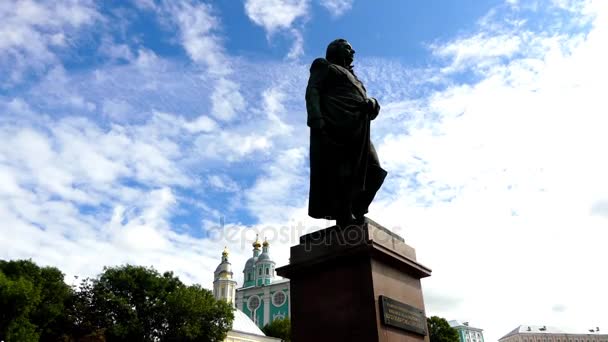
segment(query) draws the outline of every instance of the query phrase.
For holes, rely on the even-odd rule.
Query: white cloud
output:
[[[284,104],[287,94],[281,90],[281,87],[273,87],[262,91],[263,109],[267,116],[272,128],[272,134],[289,134],[294,129],[283,121],[282,117],[286,116],[287,109]]]
[[[494,340],[521,323],[537,322],[542,316],[543,324],[577,328],[606,324],[603,313],[608,276],[598,260],[605,260],[607,186],[603,146],[607,146],[604,91],[607,30],[605,2],[585,2],[581,16],[590,21],[591,32],[564,32],[565,25],[546,26],[547,31],[534,32],[521,22],[505,28],[499,15],[487,16],[477,31],[433,46],[443,59],[424,70],[413,70],[393,60],[362,60],[356,67],[370,94],[381,99],[382,112],[373,124],[372,135],[389,178],[372,207],[370,217],[403,235],[417,250],[418,259],[435,271],[423,284],[428,313],[450,318],[465,318],[485,330],[486,340]],[[83,276],[100,272],[102,266],[130,262],[175,271],[183,280],[211,287],[212,274],[224,245],[229,246],[238,281],[256,231],[272,240],[272,253],[278,265],[288,263],[288,248],[302,232],[329,223],[306,218],[308,132],[301,98],[309,67],[292,62],[240,64],[218,47],[234,72],[220,75],[198,72],[214,63],[204,56],[186,69],[144,48],[132,48],[133,60],[123,66],[100,66],[96,71],[73,73],[57,66],[35,87],[13,98],[0,98],[0,249],[0,258],[29,258]],[[200,94],[211,94],[222,78],[229,90],[217,98],[231,101],[230,91],[238,91],[244,101],[221,111],[228,121],[213,113],[212,97],[201,99]],[[183,21],[201,26],[179,37],[218,36],[215,27],[205,31],[202,14]],[[112,112],[112,103],[128,117],[136,115],[140,120],[117,120],[107,116],[97,123],[87,111]],[[229,224],[239,220],[232,207],[255,215],[258,225]],[[174,218],[200,213],[201,228],[194,222],[182,227]],[[472,81],[455,73],[440,73],[451,66],[458,72],[476,74]],[[562,277],[572,269],[586,278],[583,292],[580,277]],[[229,223],[221,230],[212,228],[221,216]],[[289,33],[305,15],[292,20],[289,28],[276,28]],[[139,0],[157,12],[161,6]],[[221,193],[222,201],[210,196],[211,191]],[[474,48],[478,43],[494,52]]]
[[[606,11],[589,3],[581,11],[593,19],[591,32],[563,32],[561,23],[555,31],[534,32],[523,30],[504,36],[504,31],[472,33],[469,37],[455,39],[437,47],[453,52],[447,62],[447,69],[476,73],[476,81],[464,82],[447,76],[447,86],[421,98],[389,104],[377,120],[384,120],[383,115],[401,115],[410,123],[387,129],[378,146],[379,155],[389,173],[388,185],[372,208],[372,217],[401,232],[417,250],[419,260],[434,269],[433,276],[423,282],[428,313],[455,319],[467,319],[474,326],[483,328],[486,340],[496,340],[517,325],[535,322],[542,316],[543,323],[581,331],[590,324],[607,324],[599,308],[608,304],[599,294],[608,283],[608,273],[599,270],[599,261],[608,257],[601,245],[608,235],[603,207],[608,191],[604,180],[608,165],[600,156],[608,141],[601,128],[608,125],[604,113],[608,107],[601,94],[602,82],[608,76],[601,60],[608,58],[603,42],[608,36],[604,20]],[[585,269],[592,285],[581,294],[572,291],[581,287],[579,280],[563,272],[570,267]],[[406,126],[408,134],[398,134]],[[572,20],[579,22],[580,11]],[[483,45],[495,47],[488,52]],[[440,65],[436,70],[447,70]]]
[[[113,121],[118,122],[123,122],[127,121],[127,116],[133,112],[133,108],[125,101],[121,100],[111,100],[107,99],[109,100],[104,100],[103,105],[103,110],[102,108],[104,114],[109,116]]]
[[[225,175],[219,175],[215,174],[208,177],[208,183],[213,187],[221,191],[234,192],[239,190],[239,186],[234,180],[229,177]]]
[[[271,163],[264,167],[263,175],[259,177],[253,187],[248,190],[246,195],[248,203],[248,206],[253,214],[263,221],[284,222],[290,218],[302,207],[302,203],[306,197],[301,185],[305,183],[305,176],[307,171],[305,162],[307,157],[306,149],[302,148],[293,148],[283,152]],[[276,201],[279,197],[283,205],[279,206]]]
[[[303,46],[304,42],[301,30],[297,27],[296,22],[307,19],[309,8],[309,0],[245,0],[245,11],[250,20],[265,29],[268,35],[269,41],[273,35],[281,31],[293,37],[294,42],[287,55],[288,59],[296,59],[304,53]]]
[[[254,154],[259,156],[269,154],[270,150],[273,145],[269,138],[262,132],[221,131],[215,135],[200,135],[195,139],[194,144],[196,148],[194,152],[199,156],[204,156],[204,158],[219,160],[230,163],[236,162]]]
[[[96,22],[100,17],[92,1],[70,1],[66,0],[54,1],[39,1],[26,0],[17,2],[3,1],[0,5],[0,72],[5,73],[9,76],[11,83],[2,85],[6,87],[13,83],[21,82],[25,72],[39,72],[59,62],[55,48],[66,48],[66,39],[74,40],[83,28]]]
[[[212,106],[212,115],[223,121],[228,121],[234,119],[236,113],[243,110],[245,107],[245,101],[239,90],[239,84],[221,77],[217,82],[211,96]]]
[[[468,37],[434,49],[434,53],[438,56],[452,58],[452,64],[445,68],[443,72],[449,72],[458,71],[476,64],[481,68],[494,65],[501,62],[495,58],[506,57],[510,57],[520,49],[521,41],[520,37],[508,34],[501,35],[497,36],[493,35],[488,36],[486,33],[480,33],[472,37]]]
[[[210,118],[203,115],[190,122],[185,122],[183,127],[191,133],[207,132],[211,132],[217,129],[217,124]]]
[[[290,37],[293,42],[286,56],[288,59],[295,60],[304,54],[304,39],[301,26],[307,21],[310,15],[310,0],[245,0],[245,12],[251,21],[264,28],[267,33],[269,41],[275,34],[282,33]],[[342,15],[352,7],[353,0],[330,0],[328,1],[320,1],[320,4],[329,11],[332,16],[337,17]]]
[[[354,0],[323,0],[319,3],[328,10],[332,16],[337,17],[342,15],[351,9],[353,4]]]
[[[211,94],[212,107],[211,114],[216,118],[223,121],[229,121],[234,119],[236,113],[244,109],[245,101],[239,90],[239,84],[228,77],[232,74],[231,59],[225,52],[220,34],[220,19],[213,14],[213,9],[211,5],[189,1],[176,2],[164,1],[160,7],[146,2],[138,3],[139,7],[155,10],[161,21],[171,21],[177,26],[180,36],[181,44],[193,62],[206,67],[206,72],[202,77],[214,80],[214,88]]]
[[[247,15],[253,22],[262,27],[271,34],[278,30],[291,28],[296,20],[307,15],[309,3],[305,0],[246,0],[245,5],[245,10]]]
[[[304,39],[302,34],[299,30],[293,29],[291,30],[291,34],[293,37],[293,43],[286,57],[289,59],[296,59],[304,54]]]
[[[173,270],[188,282],[196,281],[207,287],[211,286],[211,271],[219,261],[220,245],[228,244],[236,265],[242,265],[250,253],[249,248],[251,241],[199,238],[196,224],[185,228],[173,226],[170,219],[183,212],[185,203],[203,209],[205,213],[221,213],[222,204],[198,198],[184,199],[183,189],[187,188],[195,193],[206,179],[215,190],[223,189],[232,196],[243,196],[232,176],[212,173],[211,166],[262,160],[274,164],[275,138],[286,140],[291,129],[288,116],[297,112],[288,106],[292,100],[286,88],[294,88],[291,77],[282,71],[275,72],[287,83],[257,90],[251,95],[260,103],[245,114],[242,121],[219,124],[208,115],[215,114],[224,119],[235,116],[244,107],[245,99],[231,74],[212,74],[193,66],[184,70],[145,47],[124,45],[108,40],[106,48],[96,52],[128,62],[99,66],[96,70],[75,72],[54,64],[45,76],[18,97],[0,99],[0,195],[0,216],[4,224],[0,230],[0,258],[31,258],[40,264],[57,266],[69,275],[87,276],[100,272],[103,265],[115,265],[127,262],[154,266],[161,270]],[[215,82],[224,92],[216,92],[215,105],[209,97],[209,113],[205,113],[204,101],[193,101],[201,93],[213,93]],[[278,261],[285,259],[288,245],[296,240],[295,236],[284,244]],[[210,66],[211,59],[193,60],[199,65]],[[191,38],[204,31],[200,27],[189,31]],[[268,85],[271,79],[248,80]],[[262,193],[268,193],[274,188],[264,186]],[[250,227],[238,226],[239,231],[250,231]],[[255,175],[256,167],[244,170]],[[154,5],[154,11],[166,10]],[[297,180],[288,186],[298,186]]]
[[[174,232],[169,220],[177,209],[176,188],[192,185],[193,181],[181,160],[185,156],[180,152],[179,141],[184,134],[191,132],[204,134],[215,126],[213,120],[202,116],[190,121],[166,113],[154,113],[151,119],[140,125],[114,124],[105,129],[85,118],[52,119],[42,113],[37,113],[22,99],[14,99],[7,103],[0,118],[0,185],[0,215],[4,224],[0,229],[0,258],[31,258],[42,264],[58,266],[69,275],[89,276],[101,271],[102,266],[121,264],[127,262],[146,265],[153,265],[162,270],[174,270],[187,282],[197,281],[210,288],[212,273],[192,273],[197,268],[212,269],[217,262],[217,241],[203,240]],[[234,185],[226,178],[223,185],[228,188]],[[87,212],[86,207],[93,207],[95,211]]]
[[[158,10],[158,8],[154,0],[134,0],[134,3],[138,8],[146,10]]]
[[[218,18],[212,14],[212,10],[211,6],[203,3],[193,3],[189,1],[183,1],[178,4],[171,2],[168,3],[169,12],[178,26],[181,36],[181,42],[191,59],[195,62],[200,63],[208,67],[209,73],[213,75],[225,75],[230,72],[229,62],[217,33],[220,23]]]

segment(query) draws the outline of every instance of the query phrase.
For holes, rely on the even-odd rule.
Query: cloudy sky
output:
[[[356,0],[133,0],[129,1],[49,0],[0,1],[0,259],[31,258],[39,264],[60,267],[70,284],[75,276],[97,275],[104,265],[139,264],[176,272],[184,281],[212,287],[212,273],[226,244],[239,281],[256,232],[271,241],[271,253],[279,266],[288,263],[288,250],[300,234],[333,224],[307,218],[308,170],[308,140],[304,95],[310,61],[323,54],[329,40],[346,37],[356,49],[356,71],[383,109],[372,127],[372,137],[389,176],[368,216],[405,237],[407,243],[417,248],[418,260],[433,269],[433,276],[423,281],[427,314],[463,320],[484,329],[487,341],[494,341],[520,324],[550,325],[581,331],[596,326],[608,331],[608,267],[607,100],[605,83],[608,78],[608,2],[577,0],[374,1]]]

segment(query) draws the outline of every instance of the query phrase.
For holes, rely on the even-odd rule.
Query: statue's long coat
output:
[[[336,219],[343,209],[339,203],[350,197],[352,201],[352,213],[362,215],[368,212],[368,207],[387,174],[380,166],[376,152],[370,140],[370,121],[378,115],[380,107],[375,99],[371,99],[372,105],[368,105],[368,98],[364,86],[350,70],[340,65],[331,63],[324,58],[318,58],[311,65],[310,76],[306,92],[306,100],[308,116],[307,124],[311,127],[310,144],[310,174],[309,215],[314,218]],[[315,128],[315,120],[323,119],[324,125],[322,129]]]

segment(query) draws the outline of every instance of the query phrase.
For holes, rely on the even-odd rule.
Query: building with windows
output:
[[[586,332],[565,332],[555,327],[543,326],[521,325],[499,339],[499,342],[608,342],[608,334],[600,334],[600,330],[599,327],[590,329]]]
[[[251,258],[247,260],[243,271],[244,275],[244,282],[242,287],[236,289],[236,306],[254,321],[259,328],[263,327],[275,319],[290,317],[290,294],[289,279],[283,279],[279,280],[275,279],[275,263],[271,258],[269,254],[269,244],[266,240],[262,245],[256,236],[256,240],[253,244],[253,254]]]
[[[232,328],[228,333],[225,342],[278,342],[282,340],[280,339],[266,336],[254,322],[242,311],[235,308],[234,313],[234,318]],[[226,247],[222,253],[221,261],[214,273],[213,292],[216,299],[220,300],[224,300],[230,303],[234,306],[236,302],[235,298],[236,288],[236,282],[233,278],[232,266],[228,259],[229,253]]]
[[[465,322],[456,320],[449,321],[449,325],[453,328],[457,330],[460,338],[460,342],[484,342],[483,333],[483,329],[473,327],[469,325],[469,322]]]

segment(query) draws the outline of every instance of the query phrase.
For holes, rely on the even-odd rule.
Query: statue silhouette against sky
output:
[[[310,128],[310,174],[309,215],[314,218],[336,220],[339,227],[363,223],[370,204],[385,179],[387,172],[381,168],[376,151],[370,139],[370,122],[379,114],[380,106],[375,98],[368,97],[365,88],[354,72],[352,64],[355,51],[345,39],[336,39],[327,46],[326,58],[316,58],[311,65],[309,82],[306,90],[307,124]]]

